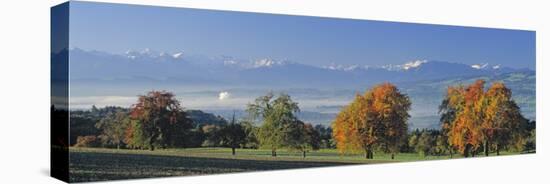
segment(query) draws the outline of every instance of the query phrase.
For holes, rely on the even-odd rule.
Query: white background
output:
[[[409,22],[486,27],[537,30],[537,153],[533,155],[464,159],[445,161],[431,161],[406,163],[341,167],[233,174],[155,179],[127,180],[119,183],[274,183],[395,183],[399,182],[414,183],[538,183],[550,181],[549,142],[549,109],[549,75],[550,64],[545,61],[550,57],[549,45],[550,41],[549,15],[550,7],[544,0],[534,1],[494,1],[464,0],[449,2],[439,0],[367,1],[349,1],[341,0],[323,1],[271,0],[197,0],[193,1],[173,0],[109,0],[103,2],[119,2],[171,6],[275,13]],[[10,1],[5,0],[1,2],[0,31],[0,140],[0,183],[61,183],[60,181],[49,177],[49,111],[50,101],[49,76],[50,6],[64,2],[60,0]]]

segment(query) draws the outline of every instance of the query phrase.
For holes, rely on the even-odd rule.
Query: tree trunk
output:
[[[500,151],[499,153],[500,149],[500,148],[498,144],[496,144],[496,155],[499,156],[500,155]]]
[[[393,161],[394,157],[394,153],[391,154],[391,158]]]
[[[304,150],[302,151],[303,155],[303,158],[306,158],[306,151]]]
[[[150,139],[149,138],[149,142],[150,148],[149,146],[150,151],[154,151],[155,147],[154,149],[153,140],[154,140],[152,135]]]
[[[366,150],[365,148],[365,158],[368,159],[373,159],[373,154],[372,150],[367,148]]]
[[[365,158],[368,159],[373,159],[373,154],[371,149],[370,148],[366,148],[365,151]]]
[[[484,146],[484,148],[485,156],[489,156],[489,141],[485,141]]]
[[[472,145],[467,144],[464,150],[464,157],[466,158],[470,156],[471,146]]]
[[[232,147],[232,154],[234,157],[235,153],[235,147]]]
[[[153,144],[152,141],[152,139],[149,144],[150,145],[149,149],[151,150],[149,151],[154,151],[154,149],[155,149]]]
[[[373,159],[373,152],[371,146],[365,146],[365,158],[368,159]]]
[[[272,157],[276,157],[277,156],[276,151],[275,149],[272,149]]]

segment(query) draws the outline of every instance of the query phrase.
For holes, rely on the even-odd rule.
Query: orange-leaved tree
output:
[[[510,90],[501,82],[495,82],[486,92],[484,89],[485,80],[478,80],[466,87],[463,86],[449,87],[445,98],[440,107],[442,127],[442,131],[448,138],[448,143],[455,148],[466,157],[474,156],[482,145],[487,157],[489,152],[493,144],[496,149],[497,155],[503,146],[512,145],[517,147],[521,147],[524,135],[523,128],[527,121],[521,114],[519,108],[512,99]]]
[[[460,152],[466,157],[468,157],[474,153],[482,144],[482,137],[483,135],[481,130],[482,116],[484,105],[484,80],[477,80],[475,83],[463,89],[450,89],[452,95],[459,95],[450,97],[450,103],[458,109],[460,109],[457,114],[453,122],[451,123],[449,139],[451,144],[456,146],[459,152]]]
[[[485,155],[489,156],[489,151],[493,146],[498,156],[501,149],[505,146],[510,145],[518,149],[520,149],[525,141],[524,136],[526,134],[525,127],[527,120],[522,116],[519,108],[512,98],[512,92],[501,82],[496,82],[487,90],[486,95],[487,96],[486,100],[487,106],[484,119],[482,124],[482,128],[484,136],[484,145]]]
[[[332,124],[333,130],[333,136],[336,141],[337,147],[340,153],[351,153],[364,152],[367,159],[373,159],[373,149],[379,148],[386,152],[391,152],[393,159],[393,154],[397,152],[400,144],[406,138],[407,130],[407,121],[410,116],[408,113],[411,104],[408,97],[400,92],[395,86],[389,83],[385,83],[375,86],[370,90],[366,91],[363,95],[356,95],[354,101],[350,104],[342,109]]]

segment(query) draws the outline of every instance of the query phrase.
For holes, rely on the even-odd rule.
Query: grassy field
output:
[[[434,156],[422,157],[414,153],[398,153],[393,161],[388,154],[375,154],[373,160],[367,160],[361,155],[352,155],[342,156],[338,154],[336,150],[321,150],[308,153],[307,158],[302,158],[301,153],[280,150],[277,157],[271,157],[270,150],[237,149],[237,155],[232,156],[229,148],[204,148],[170,149],[150,151],[146,150],[138,150],[91,148],[76,148],[70,147],[70,181],[75,182],[141,178],[211,174],[239,172],[305,168],[357,164],[367,164],[410,161],[446,159],[450,156]]]

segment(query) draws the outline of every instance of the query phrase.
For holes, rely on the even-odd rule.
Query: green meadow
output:
[[[98,181],[124,179],[176,176],[184,176],[241,172],[262,171],[285,169],[293,169],[319,167],[340,166],[359,164],[370,164],[391,163],[412,161],[433,160],[450,159],[450,155],[438,156],[421,156],[416,153],[398,153],[392,161],[390,154],[375,153],[374,159],[365,159],[362,154],[355,154],[341,155],[334,149],[324,149],[308,152],[304,159],[301,152],[282,150],[278,151],[277,157],[271,157],[271,150],[257,149],[236,149],[236,155],[232,157],[230,148],[197,148],[175,149],[158,149],[154,151],[142,150],[95,148],[82,148],[70,147],[70,182]],[[510,152],[504,152],[500,155],[519,154]],[[455,154],[454,158],[463,158]]]

